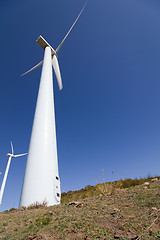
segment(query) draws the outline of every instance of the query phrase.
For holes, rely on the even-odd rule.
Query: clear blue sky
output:
[[[96,178],[99,182],[103,182],[101,170],[104,169],[105,180],[109,182],[112,178],[112,171],[114,171],[113,179],[143,177],[149,175],[160,175],[160,32],[160,0],[89,0],[86,8],[75,27],[65,42],[59,53],[59,60],[64,87],[62,91],[58,90],[57,82],[54,80],[59,166],[62,191],[76,190],[89,185],[96,185]],[[4,167],[8,159],[6,155],[10,150],[10,140],[12,140],[16,154],[28,151],[38,89],[40,77],[41,68],[23,77],[19,76],[24,72],[42,60],[44,52],[35,41],[40,34],[56,49],[77,16],[85,1],[75,0],[35,0],[21,1],[1,0],[0,5],[0,108],[0,170]],[[18,207],[26,161],[26,157],[13,159],[8,177],[2,205],[0,211],[14,207]],[[0,175],[0,185],[4,176]]]

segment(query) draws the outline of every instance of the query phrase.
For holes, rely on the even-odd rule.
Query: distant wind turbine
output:
[[[29,149],[29,152],[26,167],[22,191],[20,203],[20,206],[28,206],[37,202],[41,203],[46,200],[48,206],[58,204],[60,203],[61,194],[60,187],[60,182],[58,170],[57,149],[54,107],[52,65],[54,69],[60,91],[62,88],[62,82],[60,70],[58,62],[58,57],[57,55],[64,42],[75,25],[87,4],[88,0],[87,0],[84,5],[78,16],[69,30],[62,41],[59,45],[55,51],[41,35],[38,39],[37,42],[45,51],[43,60],[35,66],[23,74],[22,76],[28,73],[37,68],[43,64],[38,95],[34,119]]]
[[[8,162],[6,168],[6,169],[3,180],[0,192],[0,204],[1,204],[3,196],[3,194],[7,178],[10,165],[12,158],[23,156],[27,154],[27,153],[16,155],[14,155],[13,145],[11,141],[10,144],[11,142],[11,147],[12,153],[8,153],[7,156],[9,157]]]

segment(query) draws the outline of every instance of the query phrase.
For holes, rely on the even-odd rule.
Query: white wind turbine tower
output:
[[[11,147],[12,153],[8,153],[7,156],[9,157],[8,162],[6,168],[6,169],[3,180],[0,191],[0,204],[1,204],[3,196],[3,194],[7,178],[10,165],[12,158],[23,156],[27,154],[27,153],[16,155],[14,155],[13,145],[11,141]]]
[[[60,182],[58,170],[57,149],[54,106],[53,86],[52,65],[53,65],[54,70],[60,90],[62,89],[62,81],[58,61],[58,57],[57,55],[62,45],[73,28],[83,11],[86,5],[88,0],[87,0],[84,6],[76,19],[66,35],[55,51],[41,35],[38,39],[37,42],[45,51],[43,60],[30,70],[23,74],[24,75],[30,72],[43,64],[38,95],[34,119],[30,143],[29,150],[24,179],[20,203],[20,206],[28,206],[37,202],[40,203],[46,202],[48,206],[58,204],[60,203],[61,194],[60,187]]]

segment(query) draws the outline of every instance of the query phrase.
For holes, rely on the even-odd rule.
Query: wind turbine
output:
[[[43,64],[38,95],[34,119],[33,124],[28,156],[25,173],[20,203],[20,206],[24,206],[26,207],[37,202],[40,203],[47,202],[48,206],[60,204],[61,195],[59,174],[58,170],[57,149],[56,134],[54,105],[53,86],[52,65],[54,69],[60,91],[62,88],[62,82],[58,59],[57,55],[64,42],[75,25],[87,4],[88,0],[87,0],[84,5],[78,16],[67,33],[62,41],[59,45],[55,51],[41,35],[37,40],[37,42],[45,51],[43,60],[35,66],[23,74],[22,76],[28,73],[37,68]]]
[[[11,141],[10,144],[11,142],[11,147],[12,153],[8,153],[7,156],[9,157],[8,162],[6,168],[6,169],[3,180],[2,185],[0,191],[0,204],[1,204],[3,196],[3,194],[7,178],[10,165],[12,158],[23,156],[27,154],[27,153],[16,155],[14,155],[13,145]]]

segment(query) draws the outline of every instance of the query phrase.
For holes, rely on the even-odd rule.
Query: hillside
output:
[[[153,182],[149,179],[150,184],[149,188],[144,189],[144,185],[137,182],[140,185],[133,184],[130,180],[123,185],[123,180],[113,183],[101,184],[94,187],[88,186],[82,190],[62,194],[62,204],[58,206],[47,207],[38,205],[32,206],[26,209],[13,209],[0,213],[0,239],[6,240],[11,239],[11,240],[20,239],[26,240],[51,239],[104,239],[121,239],[125,240],[130,239],[141,239],[145,240],[160,239],[160,180]],[[83,198],[88,195],[91,197]]]

